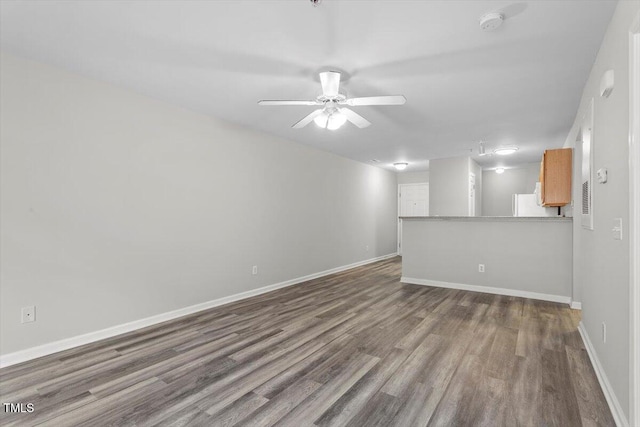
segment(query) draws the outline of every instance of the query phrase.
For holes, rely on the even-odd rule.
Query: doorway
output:
[[[429,183],[414,183],[412,184],[399,184],[398,189],[398,255],[402,255],[402,221],[401,217],[417,217],[429,215]]]

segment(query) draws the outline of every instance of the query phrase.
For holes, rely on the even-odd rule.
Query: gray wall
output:
[[[429,203],[429,215],[434,216],[469,216],[469,172],[475,173],[476,178],[476,216],[482,216],[482,208],[483,180],[481,167],[469,157],[456,157],[430,160],[429,169],[430,190]]]
[[[518,193],[522,193],[526,194],[533,193],[535,185],[539,178],[540,163],[529,163],[513,168],[505,170],[503,174],[498,174],[493,170],[485,170],[482,174],[483,179],[482,184],[482,209],[483,215],[490,216],[512,216],[512,195]]]
[[[469,170],[470,163],[468,157],[455,157],[457,158],[434,159],[430,161],[430,165],[429,176],[430,180],[429,213],[433,216],[468,216],[468,202]]]
[[[420,171],[418,172],[397,172],[397,176],[398,184],[429,183],[429,171]]]
[[[608,170],[608,184],[593,184],[593,210],[594,230],[586,230],[581,227],[580,208],[576,206],[574,229],[574,299],[582,302],[582,321],[623,411],[629,417],[629,327],[630,323],[629,300],[629,242],[628,238],[629,210],[628,138],[629,132],[629,29],[640,8],[640,2],[620,1],[612,19],[584,90],[575,122],[566,140],[565,147],[574,147],[578,132],[591,99],[595,102],[593,134],[594,171],[605,166]],[[607,69],[615,69],[615,87],[609,98],[601,98],[598,93],[601,76]],[[614,240],[611,231],[614,218],[623,218],[623,240]],[[580,143],[574,153],[574,183],[580,183],[581,157]],[[606,344],[601,339],[601,322],[606,322],[608,334]],[[573,200],[579,203],[581,199],[579,185],[573,185]]]
[[[495,220],[488,218],[473,218],[453,220],[431,218],[427,219],[407,219],[403,221],[403,252],[402,275],[410,278],[479,286],[484,286],[567,297],[571,297],[572,277],[572,228],[570,219],[527,219],[513,218],[506,220]],[[485,273],[478,273],[478,266],[485,263]]]
[[[397,174],[191,112],[106,84],[8,55],[2,55],[0,78],[1,227],[0,350],[3,354],[97,330],[390,253],[396,253]],[[37,322],[19,324],[21,306],[37,305]],[[259,265],[259,275],[251,276],[251,265]]]

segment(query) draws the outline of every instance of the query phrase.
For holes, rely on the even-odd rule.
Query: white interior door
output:
[[[398,217],[411,217],[429,216],[429,183],[418,183],[416,184],[400,184],[398,192]],[[401,254],[402,238],[402,220],[398,218],[398,253]]]

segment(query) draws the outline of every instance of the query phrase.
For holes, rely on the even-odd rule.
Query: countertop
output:
[[[562,217],[558,216],[550,217],[524,217],[502,216],[416,216],[411,217],[400,217],[400,219],[407,220],[448,221],[469,221],[492,222],[539,222],[572,221],[573,217]]]

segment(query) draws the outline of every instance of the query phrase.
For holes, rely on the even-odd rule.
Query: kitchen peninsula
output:
[[[427,216],[423,217],[403,217],[402,238],[402,282],[406,283],[442,287],[516,296],[571,304],[572,286],[572,218],[558,217],[493,217],[471,216]]]

